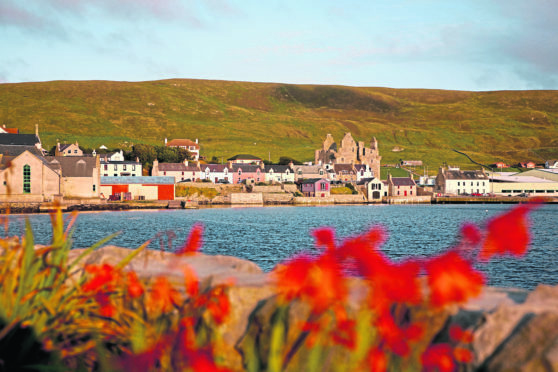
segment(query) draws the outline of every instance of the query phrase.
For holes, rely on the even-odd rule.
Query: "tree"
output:
[[[301,165],[302,163],[290,157],[286,156],[282,156],[279,160],[279,165],[287,165],[291,162],[295,165]]]

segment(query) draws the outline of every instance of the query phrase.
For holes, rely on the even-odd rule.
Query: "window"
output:
[[[114,169],[116,172],[117,168],[117,164],[114,164]]]
[[[136,170],[136,166],[134,163],[132,166],[132,171],[135,171]]]
[[[105,177],[107,177],[109,175],[105,173],[105,174],[102,175]]]
[[[127,169],[126,164],[124,164],[123,167],[123,171],[126,171]]]
[[[164,170],[163,175],[166,175],[166,171],[165,172]]]
[[[458,186],[460,186],[460,182],[458,182]]]
[[[104,164],[104,170],[108,170],[108,164]]]
[[[97,185],[93,184],[93,192],[97,191],[96,190],[96,186]]]
[[[23,193],[30,193],[31,191],[31,177],[30,166],[28,165],[24,165],[23,170]]]
[[[74,153],[77,154],[78,152],[78,150],[74,150]]]

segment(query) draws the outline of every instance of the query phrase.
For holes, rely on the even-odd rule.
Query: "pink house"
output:
[[[233,178],[233,183],[235,184],[242,183],[243,180],[253,179],[256,183],[261,182],[265,182],[265,173],[259,165],[241,164],[232,164]]]
[[[330,181],[326,179],[320,178],[314,178],[312,179],[304,179],[297,182],[299,190],[304,196],[309,197],[330,197]]]

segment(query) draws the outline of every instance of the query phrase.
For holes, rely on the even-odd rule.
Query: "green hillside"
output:
[[[465,152],[477,161],[487,163],[503,160],[510,163],[527,160],[541,162],[549,158],[558,158],[558,91],[510,91],[482,92],[296,85],[176,79],[150,82],[58,81],[39,83],[0,84],[0,124],[18,128],[25,133],[33,133],[37,122],[40,127],[40,134],[46,148],[54,145],[57,139],[63,142],[79,141],[80,145],[93,148],[103,145],[109,147],[126,147],[136,143],[162,144],[165,138],[199,138],[202,154],[209,159],[213,156],[226,158],[237,153],[249,153],[276,161],[282,156],[290,156],[302,161],[313,160],[314,150],[318,148],[328,132],[339,142],[346,131],[350,131],[355,139],[367,142],[374,136],[378,139],[383,163],[393,163],[401,159],[421,159],[433,170],[443,162],[465,166],[469,160],[450,150],[455,149]]]

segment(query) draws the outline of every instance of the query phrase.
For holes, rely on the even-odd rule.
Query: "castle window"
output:
[[[28,165],[24,165],[23,170],[23,193],[30,193],[31,191],[31,177],[30,166]]]

